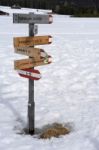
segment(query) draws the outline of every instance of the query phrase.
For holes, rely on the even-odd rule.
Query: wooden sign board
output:
[[[18,37],[14,38],[14,47],[25,47],[28,46],[26,47],[37,45],[50,44],[52,41],[52,37],[50,36],[37,36],[33,37]]]
[[[21,23],[30,24],[32,23],[36,24],[34,23],[39,24],[49,24],[53,22],[53,18],[52,15],[38,14],[31,13],[29,14],[20,14],[14,13],[13,16],[13,23]]]
[[[26,69],[30,68],[43,65],[50,64],[51,62],[51,56],[49,56],[49,58],[46,62],[45,59],[43,59],[37,60],[37,61],[32,58],[19,60],[15,60],[14,63],[14,69],[17,70],[21,69],[25,69],[28,68]]]

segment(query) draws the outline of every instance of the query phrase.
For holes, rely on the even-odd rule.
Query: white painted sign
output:
[[[24,23],[29,24],[33,23],[40,24],[49,24],[53,22],[53,18],[52,15],[38,14],[32,14],[34,13],[26,14],[20,14],[14,13],[13,16],[13,23]]]
[[[39,71],[37,70],[35,70],[31,68],[28,69],[18,70],[17,69],[18,74],[22,77],[31,79],[32,80],[39,80],[41,77],[41,75]]]
[[[38,32],[38,25],[34,25],[34,31],[33,32],[35,36]]]

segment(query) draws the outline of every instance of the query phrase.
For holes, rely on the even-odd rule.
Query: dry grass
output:
[[[41,139],[49,139],[53,137],[56,137],[57,138],[61,136],[61,135],[65,135],[68,134],[73,131],[73,129],[74,125],[71,123],[66,123],[62,124],[58,123],[51,123],[53,124],[48,124],[44,126],[41,128],[35,128],[35,135],[34,133],[33,136],[33,137]],[[16,133],[21,134],[29,135],[27,134],[30,134],[31,136],[32,134],[29,133],[29,129],[28,128],[24,128],[24,129]]]
[[[70,129],[65,127],[61,124],[57,123],[54,123],[52,126],[44,131],[43,132],[40,136],[40,138],[45,139],[50,139],[52,137],[57,137],[57,138],[62,135],[65,135],[70,133]]]

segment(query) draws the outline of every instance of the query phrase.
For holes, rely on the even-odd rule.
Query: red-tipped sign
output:
[[[46,52],[42,49],[40,49],[41,59],[44,58],[45,60],[43,61],[49,64],[52,63],[52,57],[51,56],[46,53],[48,52]]]
[[[39,71],[37,70],[35,70],[31,68],[27,69],[17,70],[19,75],[22,77],[31,79],[32,80],[39,80],[41,77],[41,75]]]

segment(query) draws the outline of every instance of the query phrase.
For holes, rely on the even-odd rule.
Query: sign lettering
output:
[[[50,36],[36,36],[34,37],[18,37],[14,38],[14,47],[27,47],[31,46],[38,45],[50,44],[52,41],[52,37]]]
[[[15,53],[24,55],[37,58],[40,58],[41,54],[41,49],[37,48],[29,47],[17,47],[19,48],[15,48]]]
[[[14,63],[14,68],[15,70],[22,69],[30,68],[34,67],[48,64],[52,62],[51,56],[49,56],[49,57],[46,62],[45,59],[36,60],[32,58],[19,60],[15,60]]]
[[[13,23],[24,23],[31,24],[29,23],[43,24],[49,24],[53,22],[53,18],[52,15],[38,14],[32,14],[34,13],[26,14],[20,14],[14,13],[13,16]]]

